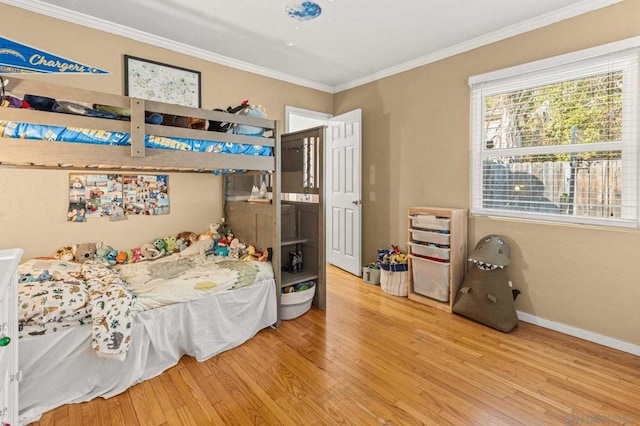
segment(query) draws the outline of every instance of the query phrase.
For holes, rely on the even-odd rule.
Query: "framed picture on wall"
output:
[[[175,104],[192,107],[201,107],[201,72],[131,56],[124,55],[125,95],[138,98]]]

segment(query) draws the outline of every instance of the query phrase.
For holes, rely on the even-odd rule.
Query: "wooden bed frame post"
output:
[[[146,109],[144,100],[136,98],[131,98],[131,129],[130,133],[131,137],[131,157],[145,157],[145,111]]]

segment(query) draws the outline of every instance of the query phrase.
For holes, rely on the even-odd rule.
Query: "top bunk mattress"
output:
[[[131,137],[129,133],[90,129],[5,121],[0,121],[0,137],[61,142],[85,143],[90,144],[118,146],[131,146]],[[169,149],[187,151],[207,152],[264,156],[272,156],[274,151],[271,147],[255,144],[210,141],[184,138],[173,138],[161,136],[145,135],[145,147],[150,148]]]

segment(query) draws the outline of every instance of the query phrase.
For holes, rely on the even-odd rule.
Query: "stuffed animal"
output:
[[[107,254],[105,258],[107,264],[111,265],[115,265],[116,263],[116,259],[118,252],[117,250],[113,249],[107,253]]]
[[[256,250],[254,246],[248,245],[241,258],[244,262],[255,261],[269,261],[269,250],[265,249],[261,251]]]
[[[194,232],[188,231],[184,231],[177,234],[177,239],[181,239],[187,246],[187,247],[191,245],[197,241],[197,237],[199,237]]]
[[[188,118],[183,116],[179,116],[175,115],[162,113],[161,115],[162,119],[162,124],[168,126],[179,127],[188,128]]]
[[[163,239],[166,246],[166,249],[167,253],[172,253],[177,251],[176,248],[176,244],[177,238],[174,236],[168,236]]]
[[[47,281],[51,281],[53,278],[52,274],[48,271],[50,270],[43,270],[38,277],[37,280],[42,282]]]
[[[152,243],[158,251],[162,251],[163,255],[167,252],[167,246],[164,240],[160,238],[156,238]]]
[[[219,223],[214,223],[209,225],[209,232],[215,240],[215,238],[220,238],[219,230],[221,226],[221,224]]]
[[[116,264],[120,265],[125,264],[127,263],[128,259],[127,253],[123,251],[117,252],[115,259]]]
[[[73,248],[68,246],[64,246],[66,247],[62,247],[56,251],[54,258],[65,262],[70,262],[74,260]]]
[[[187,242],[180,238],[177,238],[176,241],[176,249],[178,252],[182,252],[183,251],[188,247]]]
[[[93,260],[97,249],[96,247],[96,243],[84,243],[80,244],[76,244],[72,246],[73,253],[75,262],[82,263],[89,260]]]
[[[37,281],[37,278],[30,273],[26,273],[24,274],[20,274],[18,280],[19,283],[26,283],[33,282]]]
[[[228,247],[229,247],[229,256],[233,257],[238,258],[242,257],[242,255],[246,248],[246,245],[240,242],[238,238],[233,238]]]
[[[253,260],[254,256],[256,255],[256,251],[254,246],[253,245],[249,245],[246,247],[246,251],[243,257],[242,258],[243,261],[248,261]]]
[[[187,117],[187,127],[191,129],[204,130],[208,129],[208,120],[200,118],[191,117]]]
[[[228,254],[228,247],[229,245],[227,241],[226,237],[222,237],[217,241],[215,241],[214,254],[217,255],[224,255],[222,254],[223,252],[225,256]]]
[[[267,262],[268,261],[271,259],[271,249],[264,249],[260,254],[256,253],[258,256],[257,261]]]
[[[233,233],[230,228],[226,235],[226,237],[223,236],[222,240],[224,240],[224,244],[228,245],[226,246],[231,246],[235,238]]]
[[[157,259],[165,255],[164,249],[158,250],[154,244],[146,243],[141,246],[140,251],[141,261],[149,260],[153,260]]]
[[[178,255],[181,256],[204,255],[209,252],[214,248],[214,239],[204,239],[196,242],[190,246],[181,251]]]
[[[229,254],[229,247],[225,245],[220,245],[215,248],[214,253],[217,256],[228,256]]]
[[[212,234],[211,233],[207,231],[208,232],[204,232],[198,235],[197,240],[198,241],[204,240],[205,239],[209,239],[213,240],[214,239]]]
[[[209,120],[207,124],[207,130],[211,131],[224,132],[228,132],[232,126],[232,123],[228,122],[225,122]],[[228,106],[225,110],[217,108],[213,111],[226,112],[232,114],[236,114],[248,107],[248,100],[244,100],[241,104],[235,107]]]
[[[132,262],[137,262],[141,260],[142,260],[141,249],[142,248],[136,248],[132,249]]]
[[[95,256],[94,256],[96,260],[106,264],[107,263],[108,263],[107,257],[109,253],[114,249],[108,245],[104,245],[103,242],[99,242],[97,243],[96,244],[96,252]]]
[[[231,230],[231,229],[226,223],[225,218],[222,218],[218,232],[220,234],[221,238],[225,238]]]
[[[227,133],[231,133],[240,135],[257,136],[264,136],[264,128],[260,127],[242,124],[235,124],[227,130]],[[238,112],[237,115],[260,118],[266,118],[267,116],[265,109],[259,105],[246,105],[243,109]]]

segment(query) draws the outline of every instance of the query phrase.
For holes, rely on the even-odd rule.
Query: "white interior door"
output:
[[[328,262],[357,276],[361,276],[362,272],[361,249],[361,212],[362,207],[361,186],[361,110],[359,109],[329,119],[326,140],[326,153],[325,157],[326,165],[326,218],[327,236],[326,241]]]

